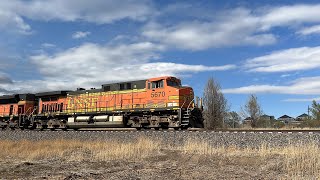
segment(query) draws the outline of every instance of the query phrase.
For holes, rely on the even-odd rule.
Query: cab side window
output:
[[[151,83],[152,87],[152,89],[159,88],[163,88],[164,86],[164,80],[159,80],[161,81],[155,81]]]
[[[124,84],[120,84],[120,90],[124,90],[125,89],[124,86],[125,88]]]

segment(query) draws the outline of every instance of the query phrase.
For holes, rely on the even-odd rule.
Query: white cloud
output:
[[[294,81],[290,82],[290,84],[288,85],[284,85],[280,86],[276,85],[253,85],[236,88],[223,89],[224,94],[225,93],[232,94],[256,94],[260,93],[281,94],[290,94],[311,95],[315,95],[320,94],[320,76],[314,76],[316,77],[312,77],[300,78]]]
[[[230,70],[236,68],[236,66],[234,65],[213,66],[195,65],[191,65],[181,64],[166,62],[158,62],[154,63],[149,63],[136,65],[123,67],[116,69],[119,70],[127,70],[138,69],[142,71],[147,73],[152,72],[161,72],[165,74],[173,75],[177,75],[177,73],[193,72],[191,73],[206,71],[221,71]]]
[[[317,97],[313,98],[292,98],[283,100],[283,101],[288,102],[312,102],[313,100],[318,101],[320,101],[320,97]]]
[[[0,73],[0,95],[7,94],[9,94],[16,93],[10,88],[7,89],[7,88],[4,87],[9,87],[13,85],[14,82],[13,81],[8,75],[8,74],[1,72]]]
[[[288,74],[284,74],[279,77],[283,78],[290,77],[292,75]]]
[[[283,6],[278,7],[274,7],[267,10],[261,17],[262,29],[269,29],[273,27],[279,26],[283,26],[298,25],[304,23],[313,23],[320,22],[320,4],[297,4],[293,5]]]
[[[153,41],[160,42],[174,48],[197,50],[201,50],[210,48],[236,46],[251,45],[258,45],[258,46],[274,44],[277,40],[277,35],[271,29],[275,27],[290,27],[291,30],[295,30],[302,25],[307,25],[320,22],[320,4],[294,4],[296,5],[282,6],[277,6],[266,8],[264,7],[255,9],[239,8],[213,12],[209,10],[214,16],[210,15],[206,16],[200,15],[194,16],[192,21],[183,19],[181,22],[166,22],[162,24],[154,22],[147,25],[143,31],[143,35]],[[187,6],[182,3],[182,9],[186,12],[192,12],[192,6]],[[306,29],[304,33],[309,32]],[[203,11],[208,14],[207,10]]]
[[[246,61],[244,67],[250,71],[255,72],[285,72],[301,70],[306,70],[318,68],[320,67],[320,46],[315,47],[305,47],[295,48],[277,51],[273,52],[268,55],[257,57]]]
[[[304,28],[297,32],[297,34],[305,35],[316,34],[320,34],[320,25],[317,25],[313,26]]]
[[[49,55],[45,53],[41,53],[35,56],[30,57],[32,63],[42,76],[41,80],[35,80],[19,81],[15,80],[10,84],[0,84],[0,93],[2,89],[12,92],[34,92],[64,89],[74,90],[77,87],[83,87],[87,88],[94,87],[98,87],[104,83],[118,81],[124,81],[142,79],[153,77],[170,75],[175,76],[181,76],[193,74],[198,72],[211,71],[223,71],[235,68],[235,65],[212,66],[181,64],[170,62],[159,62],[159,53],[165,50],[163,46],[154,44],[149,42],[142,42],[140,43],[127,44],[109,45],[103,45],[88,43],[57,53]]]
[[[74,39],[77,39],[84,38],[91,34],[91,32],[85,31],[87,32],[78,31],[76,32],[72,35],[73,40]]]
[[[8,74],[4,73],[0,73],[0,84],[12,84],[13,82],[14,81],[10,78],[9,78]]]
[[[41,46],[45,48],[53,48],[57,46],[55,44],[47,43],[43,43]]]
[[[197,50],[201,50],[209,48],[245,45],[266,45],[275,43],[276,39],[274,35],[269,33],[262,33],[257,31],[259,27],[259,19],[251,15],[249,10],[245,9],[236,9],[226,13],[218,18],[208,21],[188,21],[180,23],[173,23],[173,25],[166,26],[155,23],[151,23],[146,26],[143,31],[143,35],[151,40],[163,43],[173,47],[185,49]]]
[[[170,23],[151,23],[144,28],[143,35],[151,40],[163,43],[174,47],[183,49],[200,50],[210,48],[230,46],[256,45],[260,46],[274,44],[277,40],[276,35],[270,30],[274,27],[292,27],[320,22],[320,4],[298,4],[286,6],[278,6],[266,8],[262,7],[254,9],[240,8],[219,11],[212,9],[204,9],[207,7],[201,7],[196,3],[195,8],[192,4],[182,3],[173,4],[167,7],[155,9],[151,0],[123,0],[119,1],[103,0],[53,0],[49,1],[35,0],[26,1],[20,0],[11,0],[9,1],[0,1],[0,28],[4,29],[13,29],[26,34],[30,34],[32,28],[23,20],[25,18],[42,21],[57,21],[70,22],[81,21],[100,24],[112,23],[119,20],[126,19],[137,21],[144,21],[149,19],[158,20],[163,16],[173,16],[172,11],[179,13],[189,12],[188,16],[190,20],[183,18],[178,21],[174,21]],[[308,34],[308,29],[300,31]],[[169,21],[174,18],[165,17]],[[6,24],[9,24],[11,28],[7,28]],[[189,14],[195,13],[194,17]],[[149,17],[160,17],[159,19]]]
[[[152,4],[147,0],[123,0],[119,1],[105,0],[53,0],[49,1],[35,0],[26,1],[20,0],[11,0],[9,1],[0,1],[0,28],[6,30],[9,24],[13,28],[14,28],[23,33],[27,33],[30,32],[30,26],[24,22],[23,18],[28,18],[34,20],[48,21],[55,20],[69,22],[82,21],[100,24],[110,23],[124,19],[129,19],[139,21],[146,20],[153,12]]]
[[[22,3],[25,7],[20,7],[24,14],[22,14],[32,19],[47,20],[77,21],[83,21],[97,23],[102,24],[107,23],[111,23],[115,21],[127,18],[127,19],[138,20],[145,20],[147,15],[149,15],[152,11],[151,3],[147,0],[123,0],[119,1],[105,0],[67,0],[69,1],[61,0],[44,1],[40,0],[33,0],[29,3]]]
[[[9,32],[15,32],[23,34],[30,34],[31,32],[31,27],[27,24],[24,21],[21,17],[13,12],[8,11],[6,10],[2,10],[0,4],[0,28]]]

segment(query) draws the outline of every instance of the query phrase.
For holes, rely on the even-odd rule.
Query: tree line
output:
[[[246,124],[254,128],[267,127],[280,128],[286,125],[284,123],[277,120],[263,117],[263,111],[257,96],[253,94],[249,95],[247,101],[241,108],[240,112],[230,111],[230,107],[224,95],[221,90],[220,84],[213,78],[209,78],[204,89],[203,96],[203,112],[204,122],[205,128],[209,129],[226,128],[239,128],[243,123],[240,121],[244,120]],[[320,127],[320,104],[313,100],[310,110],[311,116],[304,120],[299,126],[302,127]]]

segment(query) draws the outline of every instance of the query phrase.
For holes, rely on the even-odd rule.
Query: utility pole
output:
[[[222,127],[225,128],[224,123],[225,123],[224,120],[225,122],[225,117],[223,117],[222,120],[223,120],[222,123]]]
[[[310,114],[309,116],[310,113],[310,109],[308,104],[308,120],[310,120]]]
[[[235,118],[231,118],[233,119],[233,128],[235,128]]]

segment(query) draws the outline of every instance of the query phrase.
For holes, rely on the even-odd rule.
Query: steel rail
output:
[[[18,129],[13,130],[9,129],[1,130],[4,131],[39,131],[39,132],[43,131],[47,132],[64,131],[115,131],[113,132],[119,131],[124,132],[126,131],[147,132],[196,132],[218,133],[280,133],[278,134],[285,133],[289,134],[294,133],[310,133],[308,134],[316,133],[320,133],[320,129],[224,129],[218,130],[220,129],[214,130],[209,130],[201,128],[190,128],[186,129],[174,130],[173,128],[165,129],[161,129],[157,130],[153,128],[144,129],[138,130],[135,128],[83,128],[78,130],[70,129],[65,130],[61,129],[54,129],[56,130],[48,129],[42,129],[44,130],[39,129],[29,130],[31,129],[26,129],[22,130],[17,128]]]

